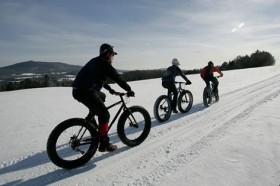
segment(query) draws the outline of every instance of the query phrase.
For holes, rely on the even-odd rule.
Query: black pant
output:
[[[99,124],[103,124],[109,122],[110,115],[109,112],[104,103],[106,95],[105,94],[101,92],[95,93],[89,90],[85,90],[77,89],[74,88],[72,92],[73,97],[77,100],[85,105],[90,111],[94,113],[98,116]]]
[[[177,103],[178,92],[176,87],[174,83],[169,81],[162,81],[162,85],[163,87],[168,89],[168,96],[172,95],[170,94],[173,93],[173,97],[171,107],[172,105],[172,109],[176,109]]]
[[[206,84],[206,86],[210,87],[210,80],[212,82],[214,86],[213,87],[213,92],[218,92],[218,87],[219,83],[217,78],[213,76],[212,77],[204,78],[204,80]]]

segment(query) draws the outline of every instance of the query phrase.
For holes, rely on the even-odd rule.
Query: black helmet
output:
[[[208,64],[208,66],[214,66],[214,63],[211,61],[209,61]]]
[[[110,45],[106,43],[102,44],[100,47],[100,52],[99,50],[100,55],[106,53],[107,52],[114,53],[114,55],[118,55],[117,54],[113,49],[113,46]]]

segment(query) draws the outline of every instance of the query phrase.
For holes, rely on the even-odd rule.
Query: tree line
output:
[[[8,81],[8,80],[1,82],[0,83],[0,91],[8,91],[33,88],[53,87],[68,87],[72,85],[72,81],[70,80],[64,80],[58,81],[56,76],[51,76],[47,74],[46,74],[41,78],[27,78],[22,80],[18,80],[16,81],[12,80]]]
[[[252,68],[259,67],[270,66],[275,65],[275,59],[270,53],[265,51],[261,51],[257,50],[249,56],[248,55],[242,56],[238,56],[233,60],[228,62],[224,62],[220,67],[221,70],[230,70],[239,69]]]
[[[222,71],[238,69],[242,69],[259,67],[270,66],[275,65],[275,59],[269,52],[257,50],[249,56],[248,55],[242,56],[237,56],[235,59],[228,62],[223,62],[223,64],[218,66]],[[139,70],[131,71],[127,72],[122,75],[124,80],[128,81],[132,81],[149,79],[158,78],[162,77],[163,71],[166,69],[156,69],[154,70]],[[203,67],[199,69],[187,70],[182,70],[184,74],[196,74],[200,73],[200,72],[204,66]]]
[[[228,62],[223,62],[221,66],[218,66],[222,71],[238,69],[252,68],[259,67],[270,66],[275,65],[275,59],[269,52],[256,50],[255,52],[250,55],[241,56],[237,56],[235,59]],[[68,87],[72,85],[72,80],[64,80],[58,81],[56,77],[46,74],[41,78],[29,78],[19,81],[8,81],[0,82],[0,91],[7,91],[23,89],[32,88],[49,87],[53,87],[64,86]],[[162,77],[163,72],[164,73],[165,69],[155,69],[153,70],[139,70],[129,71],[121,74],[122,78],[126,81],[133,81],[151,79],[158,78]],[[187,70],[181,70],[186,74],[198,74],[203,67],[199,69]]]

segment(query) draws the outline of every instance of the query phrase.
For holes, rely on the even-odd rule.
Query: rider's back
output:
[[[100,90],[104,84],[107,78],[109,78],[113,80],[118,83],[121,87],[128,91],[131,90],[127,83],[122,80],[116,70],[109,62],[104,60],[99,57],[98,57],[91,59],[80,71],[77,75],[74,81],[72,86],[77,88],[80,89],[88,89],[92,90],[101,91]]]
[[[221,72],[217,67],[213,66],[206,66],[202,69],[201,73],[201,77],[204,79],[209,79],[215,76],[212,74],[215,72],[221,73]]]
[[[174,65],[173,65],[169,67],[168,67],[165,74],[163,75],[162,80],[163,81],[175,82],[175,79],[177,75],[181,75],[182,72],[181,72],[180,68]]]

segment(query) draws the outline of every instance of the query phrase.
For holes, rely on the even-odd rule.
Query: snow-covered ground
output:
[[[48,88],[24,90],[0,93],[0,142],[0,185],[155,185],[213,185],[217,186],[234,185],[260,185],[280,185],[280,66],[269,67],[241,70],[225,71],[224,77],[219,79],[220,83],[220,101],[208,108],[204,108],[202,101],[202,92],[205,85],[198,75],[188,75],[193,84],[186,87],[193,93],[194,101],[192,109],[186,114],[173,114],[168,122],[160,123],[155,120],[153,114],[153,104],[157,97],[167,92],[162,88],[160,79],[131,82],[129,83],[137,95],[130,99],[129,105],[140,105],[145,107],[149,112],[152,118],[152,128],[149,137],[138,147],[130,148],[121,143],[117,137],[115,124],[110,132],[110,136],[113,143],[118,145],[119,149],[116,153],[98,153],[84,166],[76,169],[66,170],[57,167],[49,161],[46,151],[46,141],[51,131],[59,122],[72,117],[85,117],[88,111],[84,106],[73,99],[71,95],[71,88]],[[106,104],[112,103],[119,98],[108,94]],[[113,87],[117,90],[122,90],[114,83]]]

